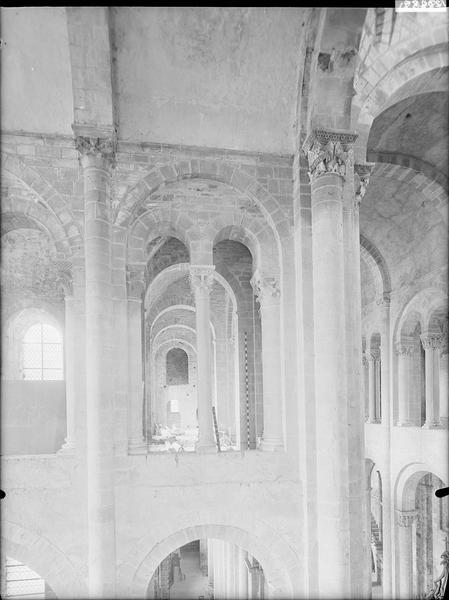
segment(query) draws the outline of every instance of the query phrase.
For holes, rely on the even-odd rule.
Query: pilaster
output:
[[[143,412],[144,400],[142,334],[142,300],[145,289],[143,268],[138,271],[127,271],[126,283],[127,287],[127,301],[128,365],[128,451],[132,454],[146,452],[143,436]]]
[[[196,448],[197,452],[215,452],[217,449],[214,437],[212,409],[213,388],[212,381],[212,342],[210,326],[210,293],[214,279],[214,265],[190,265],[190,284],[195,297],[196,319],[197,361],[198,385],[198,423],[199,429],[198,440]]]
[[[284,450],[282,425],[283,413],[283,405],[280,381],[282,377],[281,368],[280,307],[280,290],[278,278],[256,271],[251,279],[251,284],[260,307],[262,338],[262,364],[263,386],[263,421],[264,425],[261,446],[261,450],[272,451]]]
[[[416,510],[404,511],[396,510],[396,519],[398,527],[398,538],[399,578],[399,598],[404,599],[408,599],[413,597],[413,585],[412,576],[413,554],[412,549],[413,525],[416,519]]]
[[[425,352],[425,388],[426,410],[426,419],[424,427],[430,429],[441,428],[440,415],[440,355],[446,341],[445,335],[441,333],[439,334],[429,332],[425,332],[420,336],[421,342]]]
[[[413,340],[402,340],[396,343],[396,352],[398,359],[398,426],[412,426],[411,409],[410,384],[411,378],[412,359],[415,349]]]

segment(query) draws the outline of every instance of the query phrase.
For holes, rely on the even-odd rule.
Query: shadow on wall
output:
[[[44,454],[57,452],[63,444],[66,434],[66,414],[65,381],[2,381],[1,388],[2,403],[1,450],[2,455]]]

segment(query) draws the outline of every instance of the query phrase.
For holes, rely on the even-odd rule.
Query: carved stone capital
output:
[[[276,277],[270,277],[264,276],[257,271],[252,277],[250,282],[257,300],[261,307],[280,297],[280,292],[279,283]]]
[[[396,353],[400,356],[412,356],[415,350],[415,346],[413,342],[411,341],[399,341],[401,342],[396,342],[395,346],[396,348]]]
[[[416,511],[399,511],[399,509],[396,513],[397,518],[397,522],[400,527],[411,527],[411,526],[416,518],[417,514]]]
[[[367,367],[368,364],[367,355],[366,351],[363,351],[362,354],[362,365],[363,367]]]
[[[73,297],[74,292],[73,287],[73,280],[72,273],[64,271],[65,272],[60,273],[57,280],[57,285],[63,292],[65,298],[69,298]]]
[[[211,265],[190,265],[190,283],[192,290],[195,292],[209,293],[213,284],[215,267]]]
[[[320,130],[314,130],[306,139],[302,148],[307,157],[309,165],[309,177],[311,182],[320,176],[331,173],[337,174],[345,178],[347,173],[347,168],[353,161],[353,152],[352,147],[357,137],[356,133]]]
[[[391,302],[391,296],[390,292],[384,292],[377,296],[376,300],[376,304],[380,306],[390,306]]]
[[[374,163],[368,164],[370,163],[360,164],[354,164],[355,203],[356,206],[360,206],[361,201],[362,201],[367,189],[372,171],[374,167]]]
[[[373,348],[366,351],[366,357],[367,361],[374,362],[379,360],[380,358],[380,349],[378,348]]]
[[[78,135],[75,138],[75,144],[76,148],[82,157],[89,156],[96,156],[100,157],[107,162],[108,165],[113,166],[115,165],[116,142],[112,137],[104,138]]]
[[[447,341],[446,336],[442,333],[438,334],[421,334],[420,337],[422,345],[425,350],[436,349],[443,349]]]

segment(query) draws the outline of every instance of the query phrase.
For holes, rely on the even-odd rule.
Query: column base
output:
[[[204,454],[208,453],[209,454],[215,453],[219,450],[218,449],[215,443],[205,443],[197,442],[195,445],[195,450],[197,453]]]
[[[381,422],[381,420],[379,419],[368,419],[366,422],[366,423],[371,424],[380,424]]]
[[[278,438],[274,437],[275,438],[262,438],[259,448],[260,450],[270,452],[280,452],[284,451],[284,447],[282,443]]]
[[[398,427],[416,427],[416,424],[411,422],[403,422],[399,423],[399,422],[395,425]]]
[[[63,445],[57,453],[57,454],[62,455],[73,455],[75,454],[76,446],[75,442],[70,440],[66,440]]]
[[[442,429],[444,428],[440,422],[434,422],[428,423],[426,422],[422,427],[422,429]]]
[[[128,454],[146,454],[147,450],[145,442],[142,440],[129,440],[128,443]]]

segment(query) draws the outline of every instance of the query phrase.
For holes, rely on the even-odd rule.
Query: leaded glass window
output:
[[[25,380],[63,380],[63,349],[61,336],[57,329],[51,325],[44,323],[38,323],[29,328],[23,339],[23,376]]]

